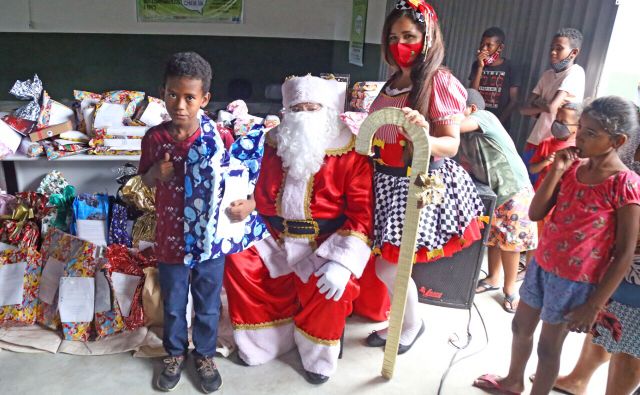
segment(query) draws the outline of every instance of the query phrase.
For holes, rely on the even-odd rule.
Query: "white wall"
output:
[[[166,34],[300,38],[348,41],[350,32],[352,4],[351,0],[244,0],[244,24],[192,23],[184,22],[180,23],[136,22],[136,0],[0,0],[0,32],[107,33],[136,34]],[[379,43],[382,26],[385,14],[385,0],[369,0],[366,42]]]

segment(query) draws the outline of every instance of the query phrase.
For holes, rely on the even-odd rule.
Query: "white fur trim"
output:
[[[293,271],[287,262],[286,252],[281,248],[273,237],[268,237],[264,239],[254,244],[254,245],[268,270],[271,278],[276,278],[290,273]]]
[[[333,345],[332,346],[319,344],[312,341],[306,337],[297,330],[294,330],[294,338],[305,370],[314,373],[329,376],[336,372],[340,348],[339,344]]]
[[[342,124],[340,127],[340,131],[337,137],[332,141],[328,145],[326,150],[331,150],[340,149],[345,147],[349,145],[353,137],[353,133],[350,130],[346,125]]]
[[[347,268],[358,278],[360,278],[366,265],[369,260],[371,252],[371,248],[361,239],[355,236],[344,236],[334,232],[325,242],[323,242],[314,254],[331,261],[336,261]]]
[[[287,263],[304,283],[306,283],[311,275],[315,270],[313,265],[308,264],[308,258],[315,256],[307,238],[295,238],[285,237],[283,244]]]
[[[286,219],[305,219],[305,205],[307,190],[308,179],[304,180],[298,180],[288,175],[287,176],[281,197],[281,216]]]
[[[292,321],[286,324],[273,327],[245,330],[247,329],[233,330],[234,339],[238,347],[238,352],[242,360],[250,365],[257,365],[265,363],[289,351],[295,347],[293,337],[294,325]]]
[[[346,90],[346,83],[335,80],[329,80],[308,75],[303,77],[294,77],[287,80],[283,83],[282,87],[283,105],[287,109],[294,105],[301,103],[317,103],[340,112],[344,111]]]

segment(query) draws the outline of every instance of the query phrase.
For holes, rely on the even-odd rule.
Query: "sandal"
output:
[[[517,308],[517,303],[514,308],[514,302],[520,301],[519,300],[519,299],[515,293],[511,295],[504,294],[504,297],[502,305],[504,310],[509,313],[515,313]]]
[[[498,380],[500,377],[496,375],[490,374],[486,374],[481,376],[474,381],[473,386],[494,394],[515,395],[519,395],[522,393],[508,390],[502,387]]]
[[[486,278],[478,281],[476,289],[476,294],[479,294],[491,291],[495,291],[500,289],[500,287],[492,285],[487,282]],[[480,288],[480,290],[477,289]]]

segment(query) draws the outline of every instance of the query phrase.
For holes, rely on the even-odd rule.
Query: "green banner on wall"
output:
[[[367,14],[368,0],[353,0],[352,24],[351,29],[349,52],[349,63],[354,64],[359,66],[363,66],[363,55],[365,39]]]
[[[243,0],[137,0],[137,15],[138,21],[145,22],[208,22],[231,23],[242,23],[243,15]]]

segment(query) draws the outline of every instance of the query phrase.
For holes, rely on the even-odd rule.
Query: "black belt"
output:
[[[321,234],[327,234],[332,233],[339,229],[347,219],[344,215],[334,219],[322,219],[300,220],[287,220],[278,216],[270,216],[268,217],[264,217],[274,229],[281,233],[300,236],[313,235],[317,236]]]
[[[375,162],[375,171],[380,173],[389,175],[397,177],[408,177],[408,172],[409,166],[399,167],[394,167],[383,165]],[[429,170],[435,170],[441,168],[444,164],[444,159],[439,159],[435,161],[430,161],[429,166]]]

